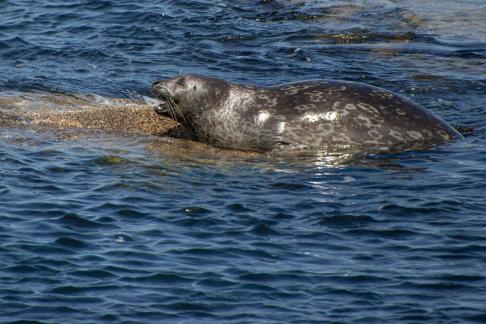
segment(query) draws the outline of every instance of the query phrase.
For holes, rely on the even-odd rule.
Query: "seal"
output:
[[[152,94],[162,102],[155,109],[157,113],[170,117],[192,130],[197,140],[219,147],[264,152],[282,148],[335,150],[350,148],[412,148],[426,144],[438,144],[462,138],[461,134],[443,120],[425,108],[399,95],[377,87],[355,82],[327,80],[314,80],[280,85],[272,87],[262,87],[232,83],[216,78],[193,75],[181,75],[171,79],[155,81],[152,85]]]

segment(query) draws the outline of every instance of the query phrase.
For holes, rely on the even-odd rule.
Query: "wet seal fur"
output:
[[[171,79],[155,81],[152,86],[152,94],[162,102],[156,109],[158,113],[172,118],[192,130],[198,140],[218,147],[265,152],[281,148],[301,149],[334,149],[383,147],[390,148],[394,147],[411,148],[426,144],[438,144],[462,138],[461,134],[440,118],[425,108],[399,95],[380,88],[355,82],[324,80],[316,80],[285,84],[272,87],[261,87],[236,84],[215,78],[191,75],[182,75]]]

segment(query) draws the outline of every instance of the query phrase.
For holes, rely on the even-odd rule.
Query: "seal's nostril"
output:
[[[157,80],[153,82],[152,85],[153,86],[155,86],[161,83],[161,81],[159,80]]]

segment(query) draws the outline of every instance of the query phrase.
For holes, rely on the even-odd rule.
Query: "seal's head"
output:
[[[201,76],[189,75],[182,75],[177,77],[165,80],[160,80],[153,82],[152,89],[153,96],[161,101],[160,105],[155,108],[155,112],[171,118],[189,127],[193,120],[204,111],[219,106],[227,97],[229,90],[229,84],[223,80]]]

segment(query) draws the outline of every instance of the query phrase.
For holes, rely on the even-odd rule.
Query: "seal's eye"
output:
[[[192,89],[194,90],[192,91],[196,91],[197,89],[198,88],[194,85]]]

